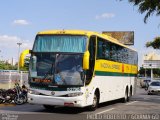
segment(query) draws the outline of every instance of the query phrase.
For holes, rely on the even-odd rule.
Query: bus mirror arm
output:
[[[33,51],[31,50],[29,50],[30,55]]]
[[[20,67],[24,67],[24,62],[26,55],[32,53],[30,52],[32,51],[27,49],[23,51],[20,56],[19,61],[19,65]]]
[[[89,68],[89,59],[90,55],[89,51],[87,51],[84,53],[83,60],[83,70],[88,70]]]

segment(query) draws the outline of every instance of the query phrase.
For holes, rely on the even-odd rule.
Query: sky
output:
[[[87,30],[99,32],[106,31],[134,31],[134,46],[131,47],[135,48],[138,52],[139,56],[139,67],[142,63],[142,57],[143,55],[153,51],[158,53],[160,51],[156,51],[150,48],[145,48],[145,43],[148,41],[152,41],[155,37],[160,36],[160,17],[153,15],[149,18],[147,24],[143,23],[144,14],[140,14],[137,7],[125,0],[121,2],[118,0],[1,0],[0,7],[0,59],[6,60],[13,59],[18,60],[18,47],[17,43],[21,42],[20,51],[22,51],[25,49],[31,49],[37,32],[46,30],[63,29],[74,29]]]

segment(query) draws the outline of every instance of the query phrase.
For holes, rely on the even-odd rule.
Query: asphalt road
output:
[[[138,87],[137,89],[137,93],[131,98],[130,102],[124,103],[119,102],[121,101],[115,100],[117,101],[108,102],[101,104],[100,104],[99,108],[95,111],[90,111],[85,108],[74,108],[62,107],[58,107],[51,111],[48,111],[43,108],[43,106],[39,105],[32,105],[28,104],[20,105],[14,106],[16,105],[0,105],[0,120],[28,120],[32,120],[30,119],[37,120],[58,120],[62,119],[65,120],[69,120],[76,119],[74,120],[99,119],[118,119],[126,119],[124,120],[133,119],[140,120],[149,119],[160,120],[160,96],[156,95],[147,95],[147,92],[143,89]]]

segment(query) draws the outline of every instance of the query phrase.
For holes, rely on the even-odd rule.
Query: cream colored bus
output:
[[[138,56],[136,51],[118,42],[117,40],[106,35],[95,32],[78,30],[52,30],[48,31],[43,31],[38,33],[35,39],[32,51],[31,49],[30,52],[31,55],[29,69],[29,81],[30,89],[28,95],[28,102],[32,104],[38,104],[42,105],[47,109],[51,109],[55,106],[85,107],[88,106],[91,110],[95,110],[100,102],[101,103],[117,99],[121,99],[123,102],[127,102],[132,95],[134,94],[135,84],[137,76],[137,68]],[[22,67],[23,65],[24,54],[22,55],[20,63]]]

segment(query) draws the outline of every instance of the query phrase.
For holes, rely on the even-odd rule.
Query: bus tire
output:
[[[132,87],[131,85],[130,89],[128,101],[130,100],[130,99],[133,95]]]
[[[123,99],[122,97],[122,102],[125,103],[129,101],[128,90],[127,88],[125,91],[125,95]]]
[[[89,107],[90,112],[91,111],[95,111],[97,109],[99,102],[99,94],[97,90],[94,94],[93,100],[93,104],[90,106]]]
[[[43,106],[45,109],[50,111],[54,109],[55,107],[56,106],[48,105],[43,105]]]

